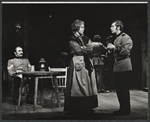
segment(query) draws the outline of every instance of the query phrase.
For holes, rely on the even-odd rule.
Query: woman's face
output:
[[[78,33],[79,31],[79,34],[83,35],[84,33],[85,27],[84,29],[84,25],[83,23],[80,27]]]

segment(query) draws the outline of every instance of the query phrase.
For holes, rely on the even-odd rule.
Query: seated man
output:
[[[17,105],[18,103],[19,89],[21,82],[22,74],[19,74],[19,72],[24,72],[29,71],[31,70],[31,66],[29,60],[21,57],[23,57],[23,51],[22,47],[18,46],[15,49],[14,55],[15,53],[15,57],[14,59],[10,59],[8,62],[8,66],[7,67],[9,75],[13,77],[13,82],[14,86],[13,91],[13,101],[14,105]],[[27,103],[33,104],[33,100],[34,88],[34,80],[33,82],[32,78],[29,79],[25,82],[29,84],[29,93],[27,97]]]

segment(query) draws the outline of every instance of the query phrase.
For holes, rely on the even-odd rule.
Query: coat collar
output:
[[[84,35],[79,35],[76,33],[74,33],[74,36],[80,38],[81,38],[85,35],[83,34]]]
[[[124,32],[120,32],[118,35],[115,36],[118,37]]]

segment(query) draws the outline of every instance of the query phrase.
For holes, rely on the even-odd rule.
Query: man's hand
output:
[[[107,46],[108,49],[114,49],[115,47],[116,46],[110,43],[108,43]]]
[[[18,70],[16,71],[17,73],[17,77],[18,77],[22,78],[22,74],[19,73],[24,72],[22,70]]]
[[[22,78],[22,74],[19,74],[16,76]]]
[[[18,74],[24,71],[21,70],[18,70],[16,71]]]

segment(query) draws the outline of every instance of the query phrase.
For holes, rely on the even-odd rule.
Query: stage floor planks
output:
[[[98,96],[98,107],[96,108],[94,113],[87,116],[72,115],[68,115],[63,112],[63,108],[64,98],[63,93],[60,93],[61,103],[61,108],[58,108],[54,102],[53,106],[50,106],[51,90],[47,89],[45,89],[43,93],[44,94],[43,99],[44,99],[43,106],[40,105],[39,95],[38,94],[37,108],[34,112],[33,109],[33,105],[27,104],[26,104],[25,100],[25,96],[22,100],[22,106],[17,106],[13,105],[11,96],[6,96],[3,98],[2,105],[2,120],[148,120],[148,92],[137,90],[130,90],[131,108],[131,113],[130,115],[122,116],[114,116],[112,113],[113,111],[118,110],[119,106],[119,105],[116,94],[115,92],[107,93],[99,93]]]

